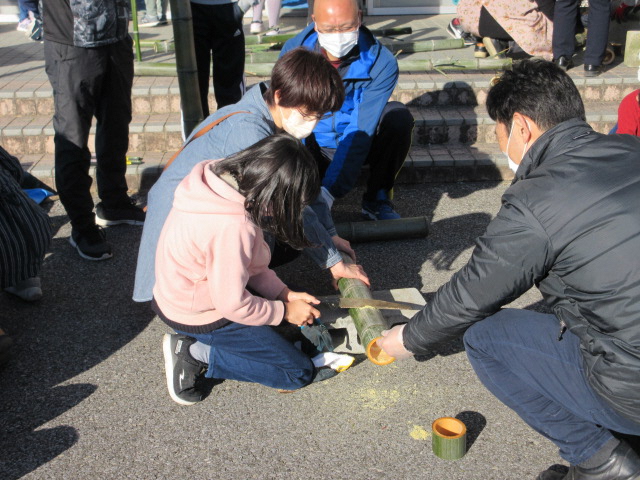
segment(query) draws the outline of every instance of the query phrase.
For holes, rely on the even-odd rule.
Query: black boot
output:
[[[567,474],[563,476],[557,472],[548,470],[540,474],[536,480],[640,480],[640,456],[625,442],[621,441],[618,446],[614,449],[609,459],[602,464],[596,467],[587,469],[576,465],[571,466]]]

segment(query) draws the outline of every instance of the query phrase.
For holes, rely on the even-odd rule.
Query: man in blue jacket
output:
[[[382,46],[367,28],[362,25],[362,15],[357,0],[317,0],[314,5],[312,18],[314,22],[298,35],[285,43],[282,54],[298,46],[322,53],[338,70],[343,80],[346,94],[345,100],[340,110],[321,119],[306,143],[317,159],[321,173],[323,197],[330,209],[335,198],[340,198],[353,189],[363,164],[369,164],[370,172],[362,204],[362,214],[369,219],[393,219],[401,217],[395,212],[391,201],[395,179],[409,151],[414,120],[406,106],[399,102],[388,102],[397,83],[399,72],[397,62],[389,50]]]

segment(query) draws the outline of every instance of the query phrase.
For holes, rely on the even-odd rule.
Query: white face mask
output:
[[[280,106],[280,112],[282,124],[282,128],[288,133],[298,139],[302,139],[308,137],[312,132],[318,121],[317,119],[311,120],[305,120],[303,116],[295,109],[290,109],[290,113],[288,117],[285,118],[283,114],[283,108]]]
[[[515,122],[512,119],[512,123],[505,152],[503,152],[507,159],[509,167],[515,174],[519,167],[519,164],[515,163],[511,158],[508,153],[510,141]],[[525,154],[527,150],[528,142],[524,146],[521,161]],[[530,129],[528,122],[525,120],[528,128]]]
[[[324,33],[318,32],[318,40],[322,48],[335,57],[340,58],[344,57],[358,42],[359,28],[350,32]]]

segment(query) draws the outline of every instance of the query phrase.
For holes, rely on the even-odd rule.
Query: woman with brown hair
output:
[[[155,278],[154,268],[158,238],[173,203],[175,189],[199,162],[214,158],[225,158],[246,148],[266,137],[283,130],[298,138],[303,138],[310,134],[321,115],[338,110],[344,99],[344,89],[339,74],[323,56],[299,47],[280,58],[275,64],[269,84],[263,82],[251,88],[239,103],[220,109],[205,120],[194,132],[219,119],[225,119],[206,133],[192,141],[187,138],[187,145],[164,172],[149,193],[147,214],[139,251],[133,299],[138,302],[152,301]],[[310,242],[318,247],[305,249],[310,257],[323,268],[329,268],[333,277],[359,278],[368,283],[368,279],[359,265],[345,265],[335,244],[348,253],[353,254],[347,242],[338,237],[329,214],[325,216],[321,209],[306,208],[305,213],[305,232]]]

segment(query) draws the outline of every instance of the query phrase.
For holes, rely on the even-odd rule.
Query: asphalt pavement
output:
[[[49,210],[56,232],[41,273],[44,297],[38,304],[26,304],[4,293],[0,294],[1,325],[15,336],[15,356],[0,374],[1,406],[0,479],[14,479],[282,479],[528,479],[560,460],[553,445],[530,429],[478,382],[459,341],[444,346],[429,357],[378,367],[362,357],[356,365],[334,378],[287,395],[260,385],[226,380],[215,387],[205,401],[190,407],[175,405],[166,391],[160,337],[170,329],[153,316],[148,304],[136,304],[130,299],[141,227],[121,226],[108,228],[108,237],[114,247],[114,258],[104,262],[83,261],[69,245],[70,224],[58,201]],[[474,241],[497,211],[506,183],[411,184],[397,186],[396,207],[405,216],[427,215],[432,223],[427,239],[355,244],[359,262],[365,266],[375,289],[417,287],[427,299],[469,258]],[[431,452],[431,422],[441,416],[459,417],[469,429],[468,455],[457,461],[441,460]],[[327,273],[322,274],[306,257],[277,270],[282,278],[318,295],[333,293]],[[358,191],[334,205],[336,221],[358,221]],[[540,294],[533,289],[513,305],[539,309]]]

